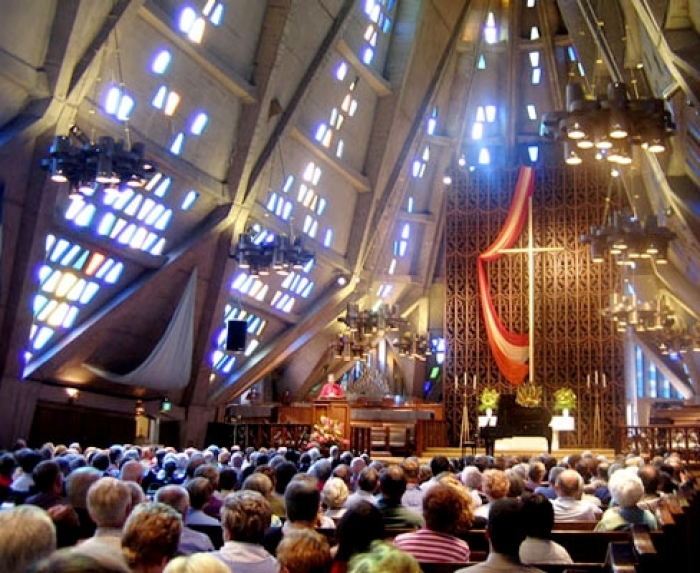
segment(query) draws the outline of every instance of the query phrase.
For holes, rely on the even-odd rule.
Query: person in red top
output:
[[[336,383],[335,378],[333,374],[328,374],[327,381],[322,387],[318,398],[342,398],[344,394],[342,387]]]
[[[468,529],[472,522],[471,497],[459,482],[451,483],[441,480],[426,493],[423,499],[423,513],[426,523],[425,527],[414,532],[399,534],[394,540],[394,545],[403,551],[411,554],[420,562],[468,562],[470,554],[469,547],[465,541],[456,536]]]

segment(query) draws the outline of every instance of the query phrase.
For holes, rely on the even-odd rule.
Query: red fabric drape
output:
[[[502,256],[501,250],[510,248],[514,245],[521,233],[528,216],[528,203],[533,191],[534,183],[534,170],[530,167],[521,167],[514,195],[508,215],[499,234],[489,247],[478,256],[477,267],[479,292],[489,345],[500,371],[509,382],[516,385],[522,383],[528,375],[529,368],[527,363],[529,352],[527,333],[521,334],[511,332],[503,324],[495,308],[490,290],[485,263],[496,260]]]

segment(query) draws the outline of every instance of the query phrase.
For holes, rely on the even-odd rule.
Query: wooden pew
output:
[[[548,573],[606,573],[612,570],[608,564],[602,563],[576,563],[572,564],[532,564],[532,566]],[[419,564],[423,573],[453,573],[461,568],[470,567],[478,563],[471,561],[469,562],[433,563],[421,562]],[[635,571],[635,566],[632,561],[624,562],[621,557],[618,557],[618,569],[613,573],[630,573]],[[623,569],[623,563],[627,568]]]

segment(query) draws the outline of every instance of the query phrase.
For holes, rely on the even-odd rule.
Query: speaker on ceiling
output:
[[[227,322],[226,350],[233,352],[243,352],[246,347],[246,343],[247,321],[243,320],[231,320]]]

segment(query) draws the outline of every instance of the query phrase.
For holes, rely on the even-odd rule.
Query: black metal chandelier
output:
[[[78,126],[72,125],[67,136],[55,136],[49,151],[49,157],[42,159],[42,166],[48,170],[51,180],[58,183],[69,183],[72,194],[91,195],[100,186],[107,188],[117,188],[122,185],[133,187],[143,187],[155,173],[155,166],[144,157],[145,147],[143,143],[128,144],[123,140],[116,140],[109,136],[102,136],[94,144]]]
[[[305,248],[303,237],[300,235],[293,239],[284,234],[277,235],[265,234],[263,240],[258,240],[262,235],[254,230],[239,234],[238,241],[230,256],[236,260],[239,268],[249,269],[249,274],[254,277],[269,275],[271,270],[280,275],[287,275],[290,271],[295,269],[299,270],[315,259],[315,253]]]
[[[613,321],[618,332],[625,332],[629,326],[637,332],[668,331],[676,324],[675,312],[661,294],[649,301],[642,301],[635,295],[623,296],[617,293],[612,293],[608,306],[600,311],[603,316]]]
[[[675,126],[669,111],[665,109],[664,100],[656,98],[629,98],[627,85],[623,82],[613,82],[608,85],[607,98],[587,98],[580,83],[572,82],[566,86],[566,110],[547,112],[542,117],[540,135],[563,143],[566,164],[579,165],[587,158],[607,161],[623,165],[632,163],[632,146],[637,145],[653,153],[665,152],[667,138],[675,132]]]
[[[375,334],[383,335],[387,331],[395,331],[408,322],[400,316],[398,308],[396,305],[391,306],[387,304],[380,305],[376,310],[372,309],[368,309],[360,310],[358,303],[349,303],[347,307],[345,316],[338,318],[338,321],[344,323],[351,332],[358,332],[364,335]]]
[[[644,224],[634,217],[621,212],[615,211],[605,224],[599,227],[593,226],[588,234],[581,236],[581,241],[585,244],[590,244],[591,257],[593,262],[600,263],[604,261],[607,256],[612,256],[618,265],[632,264],[641,259],[651,260],[657,264],[666,264],[668,260],[668,248],[671,241],[676,238],[676,233],[663,226],[659,226],[657,217],[653,215],[648,216]]]

